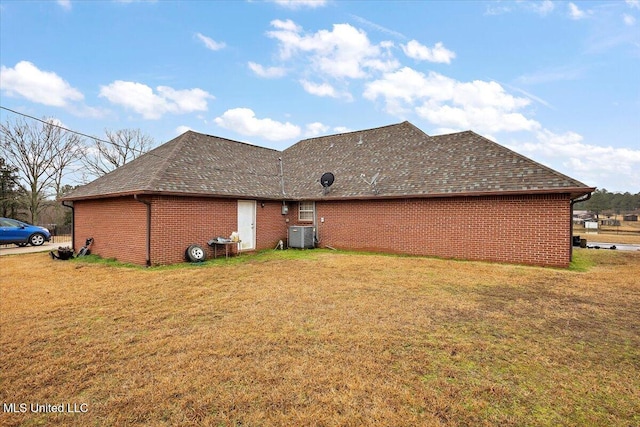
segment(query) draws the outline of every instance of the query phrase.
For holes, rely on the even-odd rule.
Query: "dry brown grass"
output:
[[[0,403],[86,404],[87,413],[0,413],[0,425],[95,425],[328,426],[503,425],[590,425],[640,425],[640,253],[576,250],[581,265],[592,265],[587,272],[419,258],[335,253],[316,251],[259,254],[226,263],[222,261],[198,267],[147,270],[81,262],[52,262],[45,253],[0,257],[0,368]]]
[[[640,244],[640,222],[621,221],[622,226],[601,226],[597,233],[589,232],[589,233],[582,227],[578,225],[574,227],[573,234],[581,236],[581,237],[593,242],[611,243],[632,244]]]
[[[614,231],[600,231],[597,233],[575,233],[573,234],[578,235],[582,238],[587,239],[587,242],[618,243],[625,244],[631,244],[640,245],[640,234],[631,234],[617,233]]]

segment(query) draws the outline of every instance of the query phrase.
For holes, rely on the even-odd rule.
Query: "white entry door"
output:
[[[255,250],[256,231],[255,229],[256,217],[256,201],[238,200],[238,230],[239,238],[241,241],[239,250]]]

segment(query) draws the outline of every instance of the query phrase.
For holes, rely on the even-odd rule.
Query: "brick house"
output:
[[[595,190],[470,131],[431,137],[408,122],[378,128],[302,140],[282,152],[189,131],[68,195],[62,202],[74,210],[74,247],[79,248],[87,237],[94,237],[93,253],[127,262],[150,265],[181,262],[187,246],[196,242],[206,248],[209,238],[240,232],[240,251],[274,248],[280,240],[286,240],[289,225],[314,225],[318,246],[327,247],[561,267],[570,265],[572,210],[573,202]],[[322,187],[319,177],[330,171],[336,179],[331,187]]]

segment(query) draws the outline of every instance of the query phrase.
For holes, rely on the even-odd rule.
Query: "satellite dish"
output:
[[[320,181],[321,185],[325,188],[327,188],[331,186],[334,182],[335,178],[333,174],[334,173],[329,172],[322,174]]]

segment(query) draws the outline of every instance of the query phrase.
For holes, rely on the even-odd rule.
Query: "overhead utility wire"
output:
[[[30,115],[16,111],[0,105],[0,108],[13,113],[19,115],[32,119],[47,125],[53,126],[68,132],[76,134],[98,141],[116,146],[122,148],[128,148],[112,141],[108,141],[77,131],[72,130],[51,122],[46,121]],[[270,177],[279,175],[277,174],[272,175],[270,174],[262,174],[243,171],[219,168],[220,167],[211,167],[215,170],[260,176]],[[130,148],[133,151],[137,151],[140,155],[147,154],[167,161],[167,158],[148,151],[146,152],[138,149]]]
[[[166,159],[165,157],[159,156],[153,153],[146,152],[133,147],[126,147],[113,141],[108,141],[77,131],[75,131],[59,125],[55,123],[46,121],[30,115],[13,110],[3,106],[0,106],[0,108],[11,112],[15,114],[23,116],[37,121],[47,125],[55,127],[68,132],[86,137],[97,141],[116,146],[117,147],[137,152],[140,155],[148,153],[153,156],[164,159]]]
[[[69,129],[54,123],[46,121],[30,115],[13,110],[3,106],[0,106],[0,109],[3,109],[13,113],[19,115],[35,120],[44,124],[56,127],[60,129],[92,139],[98,141],[115,145],[119,145],[113,143],[109,141],[103,140],[94,136],[93,136]]]

